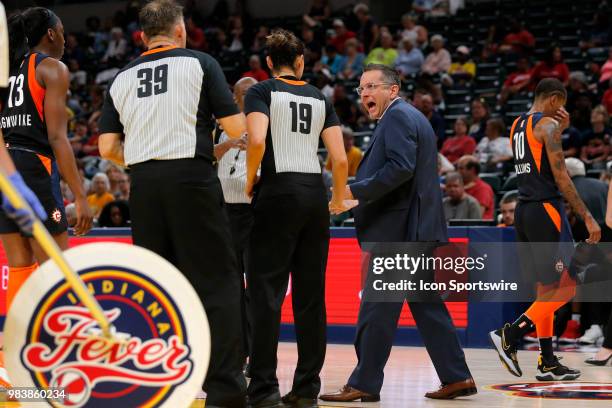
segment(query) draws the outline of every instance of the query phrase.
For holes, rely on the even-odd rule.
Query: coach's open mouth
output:
[[[368,113],[373,114],[376,107],[376,102],[372,101],[370,101],[366,103],[366,108],[367,106]]]

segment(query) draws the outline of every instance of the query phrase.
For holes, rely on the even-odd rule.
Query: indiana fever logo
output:
[[[507,392],[514,396],[536,398],[571,399],[612,400],[612,383],[580,382],[541,382],[539,383],[507,384],[493,385],[488,388]]]
[[[36,387],[63,387],[68,391],[69,397],[63,404],[70,407],[90,406],[99,407],[157,406],[162,403],[175,387],[183,383],[190,376],[193,366],[182,318],[173,301],[164,290],[142,274],[122,268],[103,267],[84,271],[80,275],[102,307],[109,320],[116,329],[115,337],[119,342],[110,341],[102,337],[95,321],[87,309],[81,306],[68,284],[61,282],[53,287],[35,309],[34,315],[27,331],[27,339],[21,351],[22,364],[29,370]]]

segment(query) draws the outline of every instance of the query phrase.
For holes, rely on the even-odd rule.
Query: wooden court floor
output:
[[[537,351],[519,351],[519,358],[524,374],[522,378],[512,377],[501,365],[495,353],[489,349],[465,349],[468,363],[478,387],[478,395],[451,401],[437,401],[424,398],[425,392],[436,389],[439,385],[436,374],[423,347],[394,347],[385,371],[385,379],[380,403],[364,403],[330,404],[321,402],[320,407],[421,408],[443,408],[447,407],[460,408],[482,407],[491,408],[559,408],[608,407],[612,406],[612,367],[592,367],[583,362],[592,353],[578,352],[560,352],[564,363],[581,370],[580,384],[570,382],[564,383],[545,383],[537,382],[534,377],[536,365]],[[333,391],[344,385],[356,362],[354,350],[351,345],[328,345],[326,361],[322,373],[322,392]],[[607,396],[608,400],[586,399],[575,399],[531,398],[513,395],[490,387],[498,384],[518,385],[527,383],[536,383],[547,390],[551,388],[565,389],[571,385],[573,390],[580,389],[587,391],[579,395],[593,397],[597,393]],[[295,343],[280,343],[279,348],[279,363],[278,374],[282,394],[290,390],[291,382],[297,359]],[[0,403],[0,407],[42,407],[46,404],[21,403]],[[190,408],[202,408],[206,406],[203,395],[191,404]]]
[[[514,396],[487,387],[498,384],[537,383],[534,376],[537,362],[537,351],[519,351],[519,357],[524,374],[521,378],[514,377],[503,369],[494,351],[489,349],[465,349],[468,363],[478,387],[478,395],[451,401],[437,401],[424,398],[424,393],[438,388],[439,382],[424,347],[394,347],[385,371],[385,380],[381,395],[381,403],[323,404],[322,400],[320,407],[346,407],[397,408],[401,407],[412,408],[426,407],[430,408],[447,407],[460,408],[477,407],[496,408],[500,407],[509,408],[557,408],[608,407],[612,406],[612,399],[603,402],[591,399],[569,399],[531,398]],[[351,345],[328,345],[327,355],[322,374],[322,392],[333,391],[344,385],[356,362],[354,350]],[[580,352],[561,352],[563,364],[580,369],[582,373],[580,383],[608,383],[598,385],[612,398],[612,367],[595,367],[587,365],[583,361],[592,354]],[[297,359],[295,343],[281,343],[279,347],[279,365],[278,374],[282,394],[290,390],[293,373]],[[198,400],[192,404],[191,408],[200,408],[204,406],[204,401]],[[583,388],[589,390],[598,386],[583,384]]]

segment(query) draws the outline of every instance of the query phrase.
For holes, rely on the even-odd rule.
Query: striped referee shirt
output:
[[[245,194],[246,178],[247,171],[246,168],[246,151],[236,148],[231,148],[219,159],[218,163],[217,174],[222,186],[223,194],[225,202],[229,204],[241,204],[250,203],[251,199]],[[230,139],[224,131],[219,138],[219,144]]]
[[[122,69],[116,76],[109,87],[103,108],[99,126],[101,133],[124,133],[124,154],[126,166],[152,160],[168,160],[200,157],[214,163],[212,132],[215,124],[213,117],[220,118],[239,113],[219,64],[209,55],[201,52],[174,47],[162,47],[149,50]]]
[[[266,147],[261,166],[262,180],[269,174],[284,173],[321,173],[321,168],[317,153],[321,132],[328,127],[339,125],[339,121],[331,104],[317,88],[290,76],[284,76],[258,83],[250,87],[245,98],[245,113],[258,112],[266,114],[269,118],[268,132],[266,138]]]

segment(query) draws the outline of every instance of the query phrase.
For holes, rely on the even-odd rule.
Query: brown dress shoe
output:
[[[452,399],[463,396],[468,396],[473,395],[477,393],[477,388],[474,379],[470,378],[465,380],[458,382],[450,384],[444,384],[436,391],[426,393],[424,397],[435,399]]]
[[[333,393],[324,394],[319,397],[322,400],[326,401],[343,402],[347,402],[354,401],[359,399],[363,402],[375,402],[380,401],[380,396],[378,395],[369,394],[351,387],[347,384],[341,389],[337,392]]]

